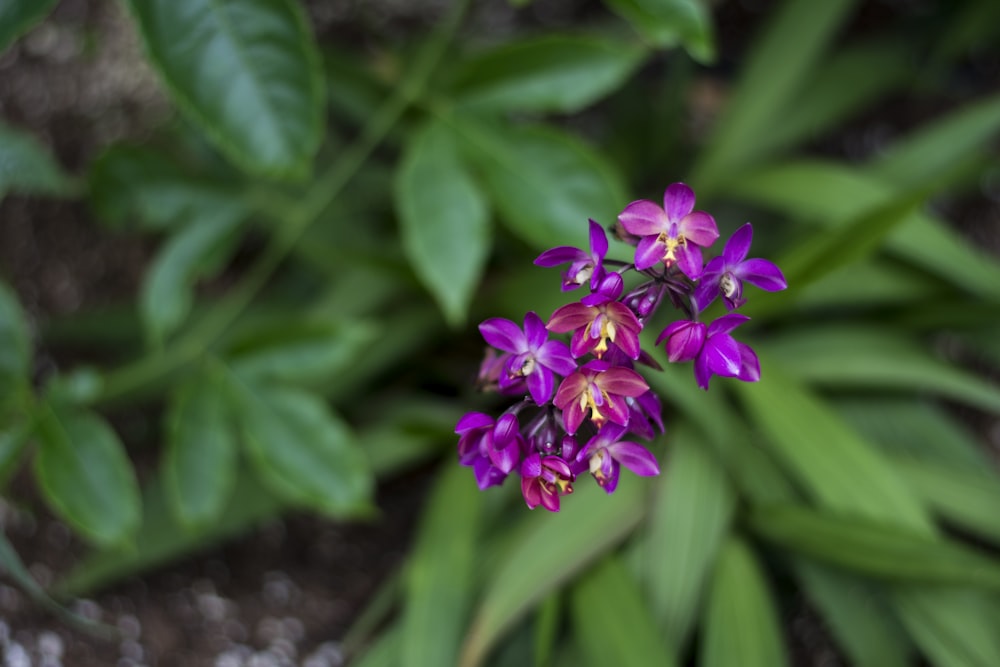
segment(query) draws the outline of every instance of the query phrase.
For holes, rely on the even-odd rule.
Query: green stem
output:
[[[470,0],[457,0],[420,53],[412,70],[364,127],[361,135],[316,181],[300,204],[288,212],[280,232],[272,236],[269,244],[238,286],[225,299],[156,356],[145,357],[108,374],[101,393],[94,402],[99,405],[111,403],[133,394],[145,386],[196,360],[205,353],[252,302],[312,223],[322,214],[365,163],[372,152],[384,139],[403,114],[422,94],[432,73],[456,31]]]

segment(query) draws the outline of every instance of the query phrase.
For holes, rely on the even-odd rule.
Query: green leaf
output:
[[[497,569],[491,572],[466,639],[459,666],[474,667],[482,664],[491,648],[529,609],[624,538],[642,517],[645,500],[640,480],[629,480],[629,484],[622,484],[611,497],[592,484],[581,485],[563,504],[557,516],[538,511],[522,519],[519,525],[510,530],[512,549],[497,560]]]
[[[0,489],[3,489],[22,461],[24,452],[31,440],[31,425],[26,423],[16,423],[6,427],[5,430],[0,430]]]
[[[132,466],[115,432],[98,416],[92,413],[53,405],[43,405],[37,417],[37,433],[40,443],[35,461],[35,475],[50,506],[77,531],[96,545],[107,546],[122,544],[131,539],[139,524],[141,508],[138,486]]]
[[[405,606],[401,621],[401,651],[411,665],[452,665],[456,663],[459,646],[465,631],[472,598],[477,538],[480,526],[483,497],[467,470],[448,460],[424,511],[410,558],[406,580]]]
[[[837,308],[881,308],[903,304],[919,304],[922,309],[927,302],[947,292],[947,287],[941,281],[914,268],[893,263],[876,257],[836,268],[809,285],[803,286],[795,285],[793,290],[781,294],[788,294],[796,309],[808,308],[818,310]],[[762,308],[754,308],[755,314],[765,311],[777,310],[782,304],[770,299]]]
[[[817,4],[809,0],[787,0],[768,23],[763,35],[756,37],[735,91],[730,98],[708,146],[695,166],[691,179],[698,191],[704,193],[730,174],[745,175],[741,168],[760,155],[762,145],[767,146],[770,129],[781,122],[785,109],[798,104],[797,94],[814,73],[817,64],[842,23],[850,13],[857,0],[836,0]]]
[[[894,461],[894,465],[908,485],[919,495],[930,509],[949,523],[1000,544],[1000,514],[996,510],[1000,505],[1000,481],[993,467],[985,468],[975,471],[957,470],[942,465],[906,458],[899,458]]]
[[[333,516],[356,514],[367,510],[372,490],[372,478],[363,454],[357,445],[349,428],[314,394],[289,388],[265,387],[243,382],[234,376],[233,385],[244,444],[260,478],[278,495],[290,502],[306,506]]]
[[[905,667],[911,664],[909,644],[883,600],[879,599],[871,586],[855,577],[804,558],[795,558],[794,569],[808,596],[822,616],[824,624],[831,630],[838,644],[845,654],[850,664],[856,667]]]
[[[654,623],[638,586],[619,559],[611,556],[586,573],[572,591],[572,614],[576,640],[581,644],[588,663],[594,667],[604,667],[608,665],[643,667],[654,664],[669,667],[677,664],[673,649],[667,646],[662,635]]]
[[[55,196],[65,196],[72,195],[76,189],[75,183],[63,171],[47,150],[30,134],[4,124],[0,121],[0,201],[10,192],[25,194]],[[0,34],[4,30],[0,21]],[[0,20],[4,17],[0,8]]]
[[[300,384],[318,383],[336,377],[356,364],[359,356],[370,350],[373,343],[381,338],[384,329],[379,323],[366,319],[349,318],[339,319],[344,310],[337,310],[338,320],[299,317],[297,321],[269,322],[265,328],[253,332],[252,336],[238,342],[232,351],[230,363],[240,376],[257,381]]]
[[[5,282],[0,281],[0,408],[13,397],[18,389],[28,386],[31,360],[31,339],[26,318],[16,294]]]
[[[621,177],[606,159],[570,135],[551,128],[533,127],[513,128],[462,121],[457,127],[475,163],[482,173],[503,221],[515,235],[539,249],[563,245],[586,247],[588,231],[586,221],[589,217],[606,224],[615,219],[626,197]]]
[[[192,307],[194,283],[218,267],[234,248],[235,232],[247,214],[241,203],[235,202],[216,209],[199,211],[197,217],[167,241],[153,261],[140,292],[139,307],[150,340],[158,346],[184,322]]]
[[[661,48],[669,48],[682,44],[691,57],[703,63],[709,63],[715,60],[716,54],[711,18],[707,5],[700,0],[605,0],[605,4],[632,24],[633,28],[654,45]]]
[[[182,228],[194,219],[211,212],[227,209],[242,195],[233,184],[209,174],[193,173],[167,156],[167,152],[153,147],[115,144],[103,152],[92,164],[88,173],[88,190],[90,205],[105,224],[120,229],[130,222],[140,229],[162,231]]]
[[[671,645],[677,649],[682,648],[697,617],[705,586],[723,539],[727,535],[735,503],[734,493],[725,472],[702,438],[687,424],[672,429],[670,440],[672,447],[657,486],[657,494],[652,506],[648,532],[644,545],[646,551],[643,558],[643,587],[650,601],[651,612]]]
[[[202,370],[176,389],[172,397],[166,421],[166,434],[167,446],[163,465],[164,487],[169,500],[181,523],[190,528],[208,526],[220,516],[234,487],[237,464],[236,436],[226,402],[225,388],[216,374]]]
[[[220,3],[209,0],[128,0],[151,62],[159,69],[176,103],[230,158],[249,171],[262,174],[303,176],[321,140],[323,99],[319,57],[299,5],[285,0],[246,0],[236,3]]]
[[[766,580],[752,551],[742,540],[733,536],[723,546],[716,563],[707,606],[704,616],[703,642],[700,663],[704,667],[730,667],[737,664],[743,667],[777,667],[788,664],[784,649],[784,644],[772,597],[767,588]]]
[[[910,136],[895,142],[866,170],[870,175],[883,182],[902,188],[918,188],[925,187],[981,152],[990,150],[991,142],[1000,131],[1000,95],[995,95],[971,104],[967,104],[950,114],[920,128]]]
[[[761,348],[781,360],[797,379],[823,386],[841,388],[873,388],[934,394],[959,401],[1000,415],[1000,390],[975,375],[935,358],[906,336],[884,328],[853,326],[830,326],[821,328],[801,329],[791,334],[770,339]]]
[[[395,202],[400,221],[403,245],[410,262],[418,276],[435,297],[449,322],[455,327],[464,321],[472,297],[481,277],[491,244],[489,210],[487,201],[461,161],[456,140],[449,128],[439,123],[431,123],[413,137],[406,147],[395,181]]]
[[[47,16],[55,5],[57,0],[6,0],[0,6],[0,55],[18,38]],[[2,139],[0,139],[0,146],[4,145]]]
[[[478,109],[513,111],[573,113],[585,108],[622,85],[644,59],[646,50],[636,44],[598,36],[548,34],[544,36],[505,43],[484,53],[473,55],[461,61],[452,84],[457,103]]]
[[[892,523],[855,516],[833,514],[793,505],[758,508],[750,514],[750,525],[756,534],[784,549],[799,553],[818,561],[887,581],[941,584],[965,584],[1000,590],[1000,562],[956,543],[904,528]]]
[[[896,589],[892,595],[896,610],[904,626],[931,664],[937,667],[991,667],[1000,663],[1000,634],[997,630],[995,596],[988,599],[979,591],[940,587],[919,587],[909,586]]]
[[[761,365],[765,370],[760,382],[752,384],[736,383],[732,385],[745,406],[749,418],[766,437],[764,443],[773,454],[803,486],[804,490],[822,506],[838,513],[878,519],[929,534],[934,529],[923,507],[877,450],[844,423],[834,411],[805,387],[787,376],[780,361],[761,354]]]

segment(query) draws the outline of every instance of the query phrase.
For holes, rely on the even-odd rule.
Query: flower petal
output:
[[[750,346],[744,343],[737,342],[740,351],[741,361],[741,367],[737,378],[745,382],[757,382],[760,378],[760,367],[759,360],[757,356]]]
[[[506,475],[490,463],[489,459],[484,457],[480,459],[474,464],[473,469],[477,484],[480,490],[484,490],[487,488],[501,484],[505,480]]]
[[[769,260],[763,259],[750,259],[742,263],[734,273],[740,278],[761,289],[771,292],[787,289],[787,282],[779,268]]]
[[[710,338],[718,334],[725,334],[730,332],[745,322],[751,320],[748,316],[736,313],[729,313],[718,318],[708,325],[707,332],[708,337]]]
[[[677,264],[684,275],[693,280],[697,279],[700,275],[703,269],[703,263],[701,251],[699,246],[689,242],[680,246],[677,251]]]
[[[662,260],[667,247],[658,240],[658,236],[651,235],[642,237],[637,245],[634,258],[635,268],[640,271],[653,266]]]
[[[629,203],[619,216],[618,220],[628,233],[638,236],[656,235],[667,230],[669,221],[663,209],[653,202],[646,200],[639,200]]]
[[[713,373],[723,377],[735,377],[739,375],[741,367],[741,356],[739,348],[735,340],[727,334],[719,334],[709,339],[706,343],[699,358],[705,357],[708,369]]]
[[[578,248],[566,246],[560,246],[545,251],[536,258],[533,263],[538,266],[545,267],[552,267],[579,260],[588,260],[590,255]]]
[[[628,441],[621,441],[613,444],[607,448],[612,457],[636,475],[643,476],[654,476],[659,474],[659,468],[655,456],[640,444]]]
[[[679,221],[687,215],[692,212],[695,204],[695,193],[690,187],[680,182],[672,184],[666,188],[663,199],[664,205],[664,210],[668,219],[672,222]]]
[[[549,333],[540,317],[534,311],[530,311],[525,315],[524,322],[524,335],[527,344],[527,348],[534,351],[541,347],[548,339]]]
[[[526,350],[527,342],[521,329],[512,321],[502,318],[489,318],[478,326],[483,337],[489,345],[506,352],[519,353]]]
[[[729,267],[734,267],[745,259],[750,247],[752,240],[752,226],[749,222],[738,228],[726,243],[724,248],[723,255],[725,262]]]
[[[593,320],[597,313],[595,308],[578,303],[572,303],[561,307],[554,311],[547,324],[547,329],[554,332],[562,333],[574,330],[587,325]]]
[[[542,501],[542,495],[540,486],[536,481],[537,475],[530,477],[522,477],[521,484],[522,495],[529,509],[535,509]]]
[[[606,234],[603,228],[595,220],[589,219],[589,235],[591,254],[595,256],[599,260],[603,260],[608,250],[608,242]]]
[[[469,412],[462,416],[457,423],[455,429],[455,434],[462,434],[473,429],[482,428],[488,426],[492,426],[494,421],[491,416],[480,412]]]
[[[599,387],[610,394],[635,397],[649,391],[649,386],[640,374],[630,369],[621,367],[612,367],[600,375],[596,381]]]
[[[536,353],[536,359],[539,363],[560,375],[565,377],[577,370],[577,364],[566,344],[561,341],[552,340],[545,343]]]
[[[527,385],[532,398],[536,404],[541,405],[547,403],[552,394],[554,383],[553,373],[547,368],[543,366],[538,366],[527,378]]]
[[[703,247],[709,247],[718,239],[719,234],[715,219],[707,213],[700,211],[694,211],[682,219],[678,226],[678,233],[683,235],[689,241]]]

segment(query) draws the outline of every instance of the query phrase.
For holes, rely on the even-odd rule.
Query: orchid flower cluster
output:
[[[545,251],[533,263],[546,268],[568,264],[561,287],[565,292],[587,285],[590,294],[557,309],[545,323],[535,312],[526,313],[522,327],[504,318],[490,318],[478,327],[489,347],[479,373],[480,387],[521,398],[498,418],[479,412],[466,413],[457,423],[459,463],[472,467],[480,489],[500,484],[515,470],[520,474],[522,493],[528,507],[559,511],[561,496],[572,493],[574,481],[587,471],[609,495],[616,489],[621,466],[640,476],[656,476],[660,470],[655,456],[635,439],[651,440],[664,429],[660,400],[637,369],[637,364],[660,370],[658,363],[640,347],[639,335],[663,303],[669,302],[683,316],[661,330],[655,345],[663,344],[669,362],[693,361],[697,385],[707,391],[712,375],[754,382],[761,376],[758,358],[749,346],[732,338],[732,332],[750,318],[734,312],[745,303],[744,282],[770,292],[787,288],[781,269],[766,259],[746,259],[753,235],[750,223],[743,225],[727,241],[721,255],[704,264],[701,253],[719,238],[716,222],[710,214],[694,210],[695,194],[685,183],[674,183],[666,189],[662,207],[648,200],[633,201],[621,212],[613,229],[617,238],[635,248],[632,263],[608,259],[609,241],[602,226],[590,219],[590,251],[564,246]],[[708,324],[699,315],[720,296],[728,312]],[[642,282],[625,293],[624,274],[631,271],[642,277]],[[551,334],[571,334],[568,345]]]

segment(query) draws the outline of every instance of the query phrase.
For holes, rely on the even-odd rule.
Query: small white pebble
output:
[[[4,663],[5,667],[31,667],[31,660],[26,650],[20,643],[15,641],[7,644],[4,654]]]
[[[37,638],[37,648],[39,653],[43,658],[47,657],[57,659],[61,659],[64,652],[64,643],[62,638],[54,632],[50,631],[42,631]]]

